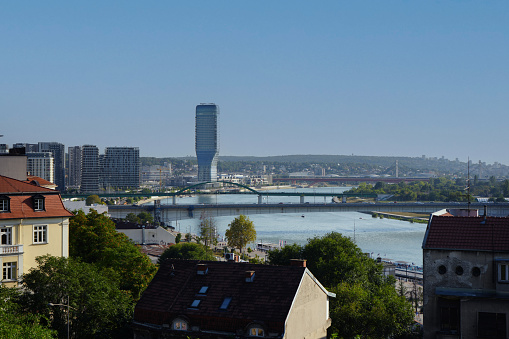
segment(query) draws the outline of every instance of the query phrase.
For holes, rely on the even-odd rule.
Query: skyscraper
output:
[[[81,192],[99,192],[99,149],[94,145],[82,145],[82,169],[81,188]]]
[[[81,186],[82,168],[82,152],[80,146],[73,146],[68,148],[68,155],[67,178],[67,186],[71,188],[78,188]]]
[[[139,147],[107,147],[105,150],[105,155],[102,167],[103,184],[105,187],[120,188],[124,189],[129,188],[139,188],[140,184],[140,168]]]
[[[218,125],[219,107],[214,104],[201,104],[196,106],[195,133],[195,143],[198,165],[198,181],[203,182],[217,181],[217,161],[219,152],[218,131]]]
[[[50,152],[53,154],[54,162],[54,180],[53,182],[57,185],[57,189],[61,191],[65,190],[65,147],[63,144],[56,142],[38,142],[38,152]]]

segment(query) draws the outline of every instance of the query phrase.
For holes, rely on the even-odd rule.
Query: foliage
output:
[[[410,303],[397,294],[394,277],[385,278],[382,273],[382,266],[362,253],[349,237],[345,237],[338,233],[333,232],[321,237],[310,238],[305,246],[294,244],[268,252],[268,262],[273,265],[289,265],[291,259],[306,259],[308,268],[319,281],[330,290],[336,294],[336,298],[331,298],[331,306],[332,332],[338,333],[340,337],[350,338],[358,335],[371,338],[385,338],[401,334],[407,330],[412,322],[413,316]]]
[[[24,299],[23,304],[31,310],[46,317],[51,327],[58,331],[60,337],[64,337],[67,333],[67,303],[69,302],[70,333],[72,338],[85,337],[121,338],[129,335],[128,331],[134,308],[134,303],[129,294],[120,290],[115,280],[111,280],[107,275],[95,265],[80,262],[72,258],[47,256],[37,257],[38,268],[31,268],[28,273],[23,276]],[[49,302],[60,305],[50,306]]]
[[[158,263],[160,264],[165,260],[171,258],[177,259],[198,260],[203,260],[214,261],[216,260],[211,249],[203,245],[194,243],[178,243],[167,248],[160,257]]]
[[[131,212],[126,215],[126,220],[131,223],[140,224],[141,224],[141,220],[136,214]]]
[[[180,233],[178,233],[175,239],[176,244],[180,243],[182,236],[182,234]]]
[[[207,216],[204,212],[200,217],[199,232],[200,236],[199,240],[204,242],[205,246],[213,245],[217,245],[217,236],[216,238],[217,228],[216,223],[214,218]]]
[[[104,204],[98,195],[91,195],[86,198],[86,205],[89,206],[90,206],[94,204]]]
[[[225,233],[225,237],[228,243],[228,245],[239,249],[241,253],[243,249],[247,244],[256,240],[256,231],[253,222],[247,217],[243,215],[238,215],[240,216],[236,218],[230,223],[228,228]]]
[[[153,222],[153,217],[151,213],[144,211],[142,212],[140,212],[137,216],[140,220],[140,224],[145,224],[147,223],[152,224]]]
[[[29,339],[46,339],[55,338],[57,333],[53,330],[48,328],[44,325],[45,320],[41,314],[33,314],[24,310],[19,303],[20,295],[20,291],[16,288],[7,288],[1,285],[0,286],[0,339],[20,338]]]
[[[148,285],[157,269],[147,256],[140,252],[134,243],[125,235],[116,231],[114,223],[105,214],[98,214],[94,209],[86,216],[82,211],[78,211],[76,215],[70,218],[69,252],[71,257],[76,258],[84,262],[97,264],[100,268],[109,270],[112,276],[116,276],[119,282],[120,289],[130,292],[134,300],[138,300],[144,290]]]

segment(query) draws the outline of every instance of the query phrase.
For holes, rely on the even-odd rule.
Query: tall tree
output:
[[[200,217],[199,231],[200,235],[200,240],[203,241],[205,246],[213,245],[217,244],[217,228],[216,223],[214,218],[207,215],[204,212]]]
[[[122,338],[129,334],[129,326],[134,308],[134,303],[131,297],[119,288],[115,279],[110,279],[108,272],[99,269],[96,265],[80,262],[72,258],[44,256],[37,258],[38,267],[32,269],[23,276],[23,282],[25,305],[32,311],[49,319],[50,327],[58,331],[60,337],[67,337],[67,319],[69,319],[70,338],[102,337],[107,338]],[[59,304],[51,307],[50,303]],[[69,302],[69,309],[66,307]]]
[[[256,231],[253,223],[247,216],[241,215],[236,218],[230,223],[228,228],[225,233],[225,237],[230,247],[239,248],[239,251],[242,252],[242,250],[247,244],[256,240]]]
[[[70,224],[69,247],[70,256],[88,263],[96,263],[99,267],[109,269],[117,275],[121,289],[130,291],[134,299],[137,300],[152,278],[157,269],[147,256],[139,251],[138,247],[125,235],[116,231],[114,223],[105,215],[92,210],[89,214],[85,215],[82,211],[78,211],[76,215],[70,218]]]

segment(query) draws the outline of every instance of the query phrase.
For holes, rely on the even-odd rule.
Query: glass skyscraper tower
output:
[[[214,104],[201,104],[196,106],[195,133],[195,143],[198,165],[198,182],[204,182],[217,181],[217,161],[219,152],[218,131],[218,125],[219,107]]]

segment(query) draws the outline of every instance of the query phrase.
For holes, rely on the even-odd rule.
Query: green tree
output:
[[[217,243],[217,236],[216,238],[217,228],[216,223],[214,218],[210,217],[203,213],[200,217],[199,231],[200,237],[199,241],[203,241],[205,246],[216,245]]]
[[[90,206],[94,204],[104,204],[98,195],[91,195],[86,198],[86,205],[89,206]]]
[[[146,224],[147,222],[150,224],[154,223],[153,222],[153,218],[152,214],[145,211],[141,212],[136,216],[139,218],[140,222],[140,224]]]
[[[385,338],[400,335],[408,329],[413,319],[413,314],[410,303],[397,294],[394,277],[385,278],[382,273],[382,266],[362,253],[361,249],[356,246],[351,239],[336,232],[332,232],[322,237],[310,238],[305,246],[292,245],[269,252],[268,257],[270,264],[285,265],[289,264],[290,259],[306,259],[308,268],[319,281],[330,290],[336,294],[336,298],[331,298],[331,315],[332,323],[331,330],[340,337],[351,338],[357,335],[368,338]]]
[[[229,246],[239,248],[239,250],[242,254],[242,250],[247,244],[256,240],[256,231],[253,222],[247,217],[243,215],[238,215],[240,216],[236,218],[230,223],[228,228],[225,233],[225,237],[227,241]]]
[[[142,222],[139,216],[138,216],[134,213],[128,213],[126,216],[126,220],[129,222],[139,224],[143,223]]]
[[[98,214],[95,210],[91,210],[91,212],[86,215],[81,211],[76,212],[76,215],[70,218],[69,251],[71,257],[76,258],[84,262],[97,264],[100,268],[107,269],[116,274],[118,278],[120,288],[130,292],[134,300],[138,300],[144,290],[148,285],[157,269],[147,256],[139,251],[138,247],[125,235],[116,231],[114,222],[103,214]]]
[[[46,320],[41,314],[34,314],[24,309],[20,303],[20,290],[16,288],[7,288],[1,285],[0,286],[0,339],[20,338],[29,339],[47,339],[56,338],[57,332],[45,326]]]
[[[178,233],[175,239],[176,244],[179,244],[181,240],[182,236],[182,234],[180,233]]]
[[[165,260],[171,258],[177,259],[198,260],[203,260],[214,261],[216,260],[211,249],[201,244],[191,243],[178,243],[167,248],[160,257],[158,263],[160,264]]]
[[[58,331],[60,337],[67,337],[67,306],[49,306],[49,303],[66,305],[69,300],[70,338],[98,337],[111,338],[122,338],[129,334],[129,325],[134,311],[134,303],[131,297],[120,289],[116,279],[110,279],[109,274],[92,264],[83,263],[71,258],[47,256],[37,257],[38,268],[33,268],[23,276],[24,302],[28,309],[49,319],[50,327]]]

